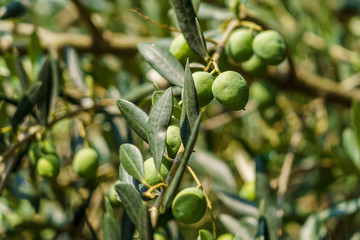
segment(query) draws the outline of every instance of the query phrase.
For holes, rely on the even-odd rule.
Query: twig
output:
[[[299,144],[302,137],[302,135],[301,131],[295,131],[291,137],[289,149],[286,155],[285,156],[284,162],[281,170],[279,179],[278,184],[278,191],[277,193],[278,197],[278,201],[277,216],[279,220],[278,231],[278,233],[279,239],[282,234],[282,227],[283,207],[285,198],[285,194],[287,190],[288,184],[290,178],[291,170],[293,163],[295,154],[295,150],[298,145]]]
[[[177,29],[172,27],[158,22],[154,20],[153,20],[138,10],[137,9],[129,8],[128,10],[131,12],[137,13],[140,16],[147,21],[164,29],[166,29],[170,31],[181,33],[181,31]]]

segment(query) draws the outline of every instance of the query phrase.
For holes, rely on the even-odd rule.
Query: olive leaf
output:
[[[106,196],[105,199],[105,204],[107,213],[105,213],[102,225],[103,239],[116,240],[121,239],[120,230],[120,228],[116,219],[114,215],[114,213],[108,198]]]
[[[175,8],[176,14],[180,28],[191,49],[194,51],[205,60],[208,58],[208,52],[207,54],[205,43],[203,39],[204,38],[201,30],[200,30],[199,26],[196,22],[196,14],[191,0],[172,0]]]
[[[189,59],[187,59],[185,70],[185,78],[182,99],[183,102],[180,123],[180,130],[182,142],[186,145],[192,129],[197,117],[199,113],[198,103],[197,98],[195,86],[194,82],[189,65]]]
[[[74,48],[70,47],[68,47],[66,53],[66,58],[67,66],[69,73],[70,76],[74,83],[80,90],[85,91],[87,88],[84,82],[84,75],[83,71],[81,67],[80,61],[77,53]]]
[[[129,217],[125,210],[121,218],[121,240],[133,240],[133,236],[135,231],[135,226]]]
[[[121,99],[117,101],[117,105],[123,116],[127,121],[132,129],[145,141],[148,142],[147,137],[146,128],[148,120],[148,115],[138,107],[134,104],[126,100],[122,99]]]
[[[140,231],[142,228],[142,222],[143,208],[145,207],[143,204],[139,194],[131,184],[123,182],[120,182],[115,185],[115,189],[117,192],[120,198],[126,212],[131,220]]]
[[[12,121],[12,126],[13,132],[15,132],[18,126],[24,119],[29,113],[31,113],[39,98],[41,93],[40,88],[41,90],[41,83],[36,83],[27,90],[25,94],[20,101],[17,108],[13,118]]]
[[[172,115],[177,119],[180,119],[181,117],[181,111],[182,111],[180,106],[179,106],[178,102],[174,96],[173,98],[173,111]],[[155,106],[159,98],[163,95],[164,91],[154,91],[152,97],[152,105]]]
[[[120,161],[125,170],[132,176],[141,182],[145,181],[144,180],[144,173],[143,158],[140,151],[135,145],[129,144],[122,144],[119,151],[120,153]]]
[[[40,40],[37,33],[36,29],[35,29],[30,36],[28,51],[29,51],[29,55],[32,65],[36,65],[35,64],[41,54],[42,50]]]
[[[178,86],[183,87],[183,81],[184,77],[183,68],[180,62],[169,52],[151,43],[140,43],[138,46],[139,51],[146,61],[162,76],[168,81],[172,84]]]
[[[256,229],[251,225],[249,223],[249,219],[245,218],[237,219],[227,214],[219,214],[219,219],[223,226],[231,233],[235,236],[234,240],[237,239],[252,239],[254,238]],[[253,220],[250,221],[253,222]]]
[[[202,113],[200,113],[197,117],[192,129],[191,128],[191,133],[188,139],[183,157],[177,169],[171,168],[170,173],[168,174],[173,174],[172,171],[176,171],[174,176],[168,187],[165,192],[164,197],[163,206],[167,206],[168,202],[170,201],[177,189],[179,185],[186,167],[194,148],[198,134]]]
[[[205,229],[201,229],[199,232],[199,236],[198,236],[197,240],[213,240],[214,238],[211,232]]]
[[[237,195],[227,193],[221,190],[217,190],[217,195],[220,201],[226,206],[233,212],[239,216],[250,216],[254,218],[258,218],[259,212],[257,207],[252,203],[244,199],[239,198]]]
[[[352,104],[351,113],[352,124],[358,141],[357,140],[359,149],[360,147],[360,103],[358,101],[354,100]]]
[[[258,227],[257,232],[255,238],[255,240],[270,240],[266,218],[264,216],[260,216],[259,220],[258,221]]]
[[[165,144],[166,136],[166,130],[170,122],[171,117],[173,110],[173,100],[172,91],[169,87],[159,99],[157,103],[151,112],[147,124],[146,131],[151,153],[152,154],[157,171],[159,174],[162,158],[165,150],[166,142]]]
[[[342,133],[342,139],[343,145],[345,152],[355,166],[359,169],[360,169],[360,144],[358,141],[355,131],[351,128],[346,128]]]
[[[18,77],[20,81],[23,92],[25,93],[29,86],[29,80],[27,75],[25,71],[22,63],[20,59],[19,53],[15,50],[14,53],[14,61],[15,67]]]
[[[41,93],[38,104],[38,108],[40,113],[40,119],[43,126],[47,126],[48,117],[50,109],[50,103],[52,95],[53,75],[52,73],[51,62],[48,58],[46,58],[41,67],[40,72],[38,76],[38,81],[42,83],[41,89]]]
[[[18,17],[22,15],[26,12],[27,8],[27,6],[23,3],[19,1],[13,1],[7,5],[0,8],[0,19],[6,19],[11,18]]]

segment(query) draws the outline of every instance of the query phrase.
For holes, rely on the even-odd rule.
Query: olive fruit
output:
[[[146,182],[152,186],[156,184],[161,182],[161,179],[159,178],[155,165],[154,160],[152,157],[144,161],[144,178]],[[165,179],[167,176],[171,167],[172,163],[167,160],[167,159],[163,157],[161,164],[160,169],[161,176]]]
[[[204,71],[199,71],[192,74],[193,80],[194,78],[194,83],[196,91],[198,103],[198,107],[202,107],[208,104],[213,98],[212,89],[212,85],[214,81],[214,77],[209,73]]]
[[[243,62],[241,65],[244,72],[249,73],[255,75],[261,75],[265,73],[266,71],[266,64],[255,54],[253,54],[249,60]]]
[[[212,87],[212,92],[216,100],[228,109],[234,111],[239,110],[244,108],[248,101],[249,95],[249,91],[247,83],[243,77],[239,73],[232,71],[227,71],[220,74],[215,80]]]
[[[108,191],[108,192],[107,196],[112,206],[115,207],[121,206],[121,202],[119,198],[118,194],[115,189],[115,185],[120,182],[118,181],[114,183],[110,186],[110,187]]]
[[[249,182],[245,182],[241,188],[239,192],[239,196],[251,201],[254,201],[256,197],[255,190],[255,182],[253,181]]]
[[[276,31],[272,30],[268,30],[261,32],[255,36],[253,43],[253,50],[258,57],[262,59],[265,63],[272,65],[276,65],[283,61],[285,57],[286,53],[286,47],[285,42],[281,35]]]
[[[181,144],[181,142],[180,129],[178,125],[171,125],[167,128],[166,135],[166,144],[168,156],[172,158],[175,158],[179,148]]]
[[[60,163],[59,159],[56,155],[50,154],[46,154],[38,159],[36,166],[37,172],[43,177],[47,179],[54,179],[58,176],[60,169]]]
[[[214,240],[213,234],[208,230],[204,229],[201,229],[199,232],[199,234],[197,238],[197,240]]]
[[[221,235],[216,239],[219,240],[233,240],[234,239],[233,235],[229,233],[226,233]]]
[[[181,34],[176,37],[175,37],[171,43],[169,48],[169,52],[173,54],[182,64],[185,64],[187,59],[188,58],[193,61],[197,59],[197,55],[189,46],[183,34]]]
[[[190,224],[198,222],[204,215],[206,211],[206,202],[205,197],[203,193],[200,189],[194,187],[190,187],[180,191],[175,197],[172,203],[172,213],[176,220],[185,224]]]
[[[155,234],[154,232],[153,239],[156,240],[167,240],[168,238],[162,233],[160,233],[156,232]]]
[[[226,52],[234,62],[241,62],[246,60],[250,58],[252,56],[253,52],[252,48],[252,44],[254,37],[251,31],[250,31],[246,29],[238,29],[234,31],[233,31],[228,40],[226,46]]]
[[[95,177],[99,163],[99,157],[97,153],[94,149],[90,148],[81,148],[75,155],[73,161],[73,167],[76,173],[81,177],[88,179]]]
[[[30,161],[35,166],[38,160],[42,155],[51,154],[56,155],[56,149],[55,145],[49,140],[45,139],[38,142],[31,144],[28,154]]]

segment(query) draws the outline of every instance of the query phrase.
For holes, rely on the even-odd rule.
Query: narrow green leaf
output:
[[[220,201],[223,202],[225,206],[226,206],[233,212],[239,216],[250,216],[257,219],[258,217],[259,212],[257,207],[252,203],[243,199],[242,199],[235,195],[227,193],[221,190],[217,190],[217,197],[218,195]]]
[[[354,100],[352,104],[351,114],[352,122],[353,127],[358,141],[359,147],[360,149],[360,103],[358,101]]]
[[[185,79],[182,97],[183,104],[180,122],[181,133],[181,137],[184,144],[185,146],[190,135],[190,129],[192,129],[197,117],[199,113],[196,91],[193,78],[191,72],[189,65],[189,61],[187,58],[187,61],[185,69]]]
[[[213,240],[214,238],[212,234],[209,230],[204,229],[200,229],[202,230],[199,230],[199,235],[197,239],[198,240]]]
[[[319,239],[323,239],[327,232],[327,226],[322,222],[318,219],[317,215],[313,215],[315,214],[309,216],[303,225],[300,235],[299,240]]]
[[[14,54],[14,58],[15,68],[19,79],[24,93],[25,93],[29,86],[29,80],[27,75],[24,69],[19,55],[17,51],[15,51]]]
[[[133,240],[133,236],[135,231],[135,226],[131,220],[126,212],[125,210],[121,218],[121,240]]]
[[[113,209],[111,205],[110,201],[106,195],[104,198],[105,208],[107,213],[114,217],[115,216],[114,213]]]
[[[122,144],[120,147],[120,160],[125,170],[132,176],[141,182],[143,182],[144,178],[143,158],[140,151],[135,145],[129,144]]]
[[[153,229],[151,225],[150,217],[147,208],[143,208],[142,226],[141,235],[141,239],[144,240],[154,240],[153,233]]]
[[[40,40],[37,34],[36,28],[30,36],[29,46],[28,49],[31,62],[33,66],[37,63],[36,62],[41,54],[42,50]]]
[[[22,97],[12,120],[12,128],[14,132],[15,132],[18,126],[24,119],[29,113],[31,113],[39,98],[41,93],[40,88],[41,90],[41,83],[36,83],[26,91],[25,95]]]
[[[7,117],[6,112],[6,106],[5,101],[0,101],[0,128],[1,128],[5,125]]]
[[[117,240],[121,239],[120,230],[117,220],[112,216],[108,213],[107,212],[104,216],[103,222],[102,225],[103,239],[110,240]]]
[[[83,70],[82,70],[80,62],[78,55],[75,50],[76,49],[70,48],[68,48],[66,54],[67,52],[67,66],[69,73],[69,74],[75,85],[76,86],[81,90],[84,91],[87,89],[85,84],[84,81],[85,81],[84,76]]]
[[[50,115],[53,111],[55,111],[58,98],[59,94],[59,87],[61,80],[62,73],[61,71],[59,62],[57,58],[50,57],[51,63],[51,68],[52,76],[51,80],[52,80],[51,88],[51,92],[50,103],[49,111]]]
[[[191,49],[192,49],[200,56],[205,60],[209,57],[205,47],[202,42],[201,38],[203,38],[201,30],[198,27],[196,23],[196,16],[193,5],[191,0],[172,0],[176,11],[176,14],[180,28]]]
[[[270,236],[269,236],[267,224],[266,220],[264,216],[261,216],[258,221],[258,227],[257,232],[255,238],[257,240],[270,240]]]
[[[173,100],[172,91],[169,87],[159,99],[157,103],[151,112],[149,117],[146,130],[147,130],[147,136],[150,148],[151,153],[153,157],[156,169],[159,173],[163,155],[165,150],[166,142],[165,144],[166,136],[166,130],[170,122],[171,117],[173,110]]]
[[[268,176],[264,165],[263,164],[262,159],[258,158],[255,158],[256,174],[256,199],[265,199],[269,198],[273,194],[269,184],[270,181]]]
[[[72,121],[71,130],[71,139],[70,144],[72,152],[75,153],[77,152],[84,147],[84,140],[81,135],[80,133],[81,131],[81,123],[79,119],[78,118],[74,118]]]
[[[121,182],[117,184],[116,183],[115,188],[121,200],[125,210],[129,216],[131,220],[140,231],[142,228],[142,222],[143,208],[145,207],[142,202],[139,194],[131,184]]]
[[[139,51],[147,62],[162,76],[168,81],[172,84],[178,86],[183,87],[183,81],[184,77],[183,68],[180,62],[170,53],[166,51],[152,43],[140,43],[138,46]]]
[[[22,15],[26,12],[27,8],[26,5],[21,2],[17,1],[13,1],[7,5],[0,8],[0,19],[6,19],[11,18],[18,17]]]
[[[343,131],[342,135],[342,139],[343,145],[345,152],[355,166],[359,169],[360,169],[360,144],[357,139],[356,134],[353,129],[349,128],[347,128]]]
[[[254,239],[255,233],[253,227],[253,226],[249,224],[249,219],[245,218],[241,218],[245,220],[243,221],[239,220],[227,214],[219,214],[219,219],[222,224],[230,233],[234,235],[239,239]],[[250,220],[253,221],[253,219]]]
[[[46,59],[42,65],[38,76],[38,81],[42,83],[41,90],[41,95],[39,99],[38,105],[39,113],[40,111],[40,115],[41,125],[46,126],[48,121],[48,117],[50,109],[50,105],[52,90],[52,74],[51,63],[50,61],[47,57]]]
[[[182,111],[180,106],[179,106],[178,102],[174,96],[173,98],[173,111],[172,115],[177,119],[180,119],[181,117],[181,111]],[[152,105],[155,106],[159,98],[163,95],[164,91],[154,91],[153,95],[152,96]]]
[[[180,163],[177,169],[171,168],[169,175],[170,174],[174,174],[172,171],[176,171],[174,177],[173,178],[165,192],[164,197],[163,206],[167,206],[168,202],[170,201],[177,189],[181,180],[187,164],[193,151],[193,149],[195,145],[199,130],[200,124],[200,122],[202,114],[200,113],[197,118],[193,127],[187,143],[185,149],[185,151]]]
[[[148,142],[147,137],[146,128],[148,119],[148,115],[138,107],[134,104],[130,102],[123,99],[121,99],[117,101],[117,105],[122,114],[129,124],[132,129],[145,141]]]

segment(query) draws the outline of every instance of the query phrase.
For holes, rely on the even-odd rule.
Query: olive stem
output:
[[[214,239],[216,240],[216,227],[215,218],[213,213],[212,204],[206,193],[203,188],[201,183],[197,176],[193,170],[189,165],[186,165],[187,169],[190,173],[192,176],[194,180],[197,184],[197,188],[200,188],[202,191],[204,195],[207,205],[208,208],[210,212],[212,221],[212,227]]]
[[[153,191],[161,187],[165,187],[166,189],[167,185],[168,184],[163,183],[159,183],[153,186],[150,186],[148,190],[147,191],[143,193],[143,197],[144,196],[148,197],[152,199],[155,198],[155,193],[154,195]],[[146,185],[147,187],[149,186],[147,185]]]

